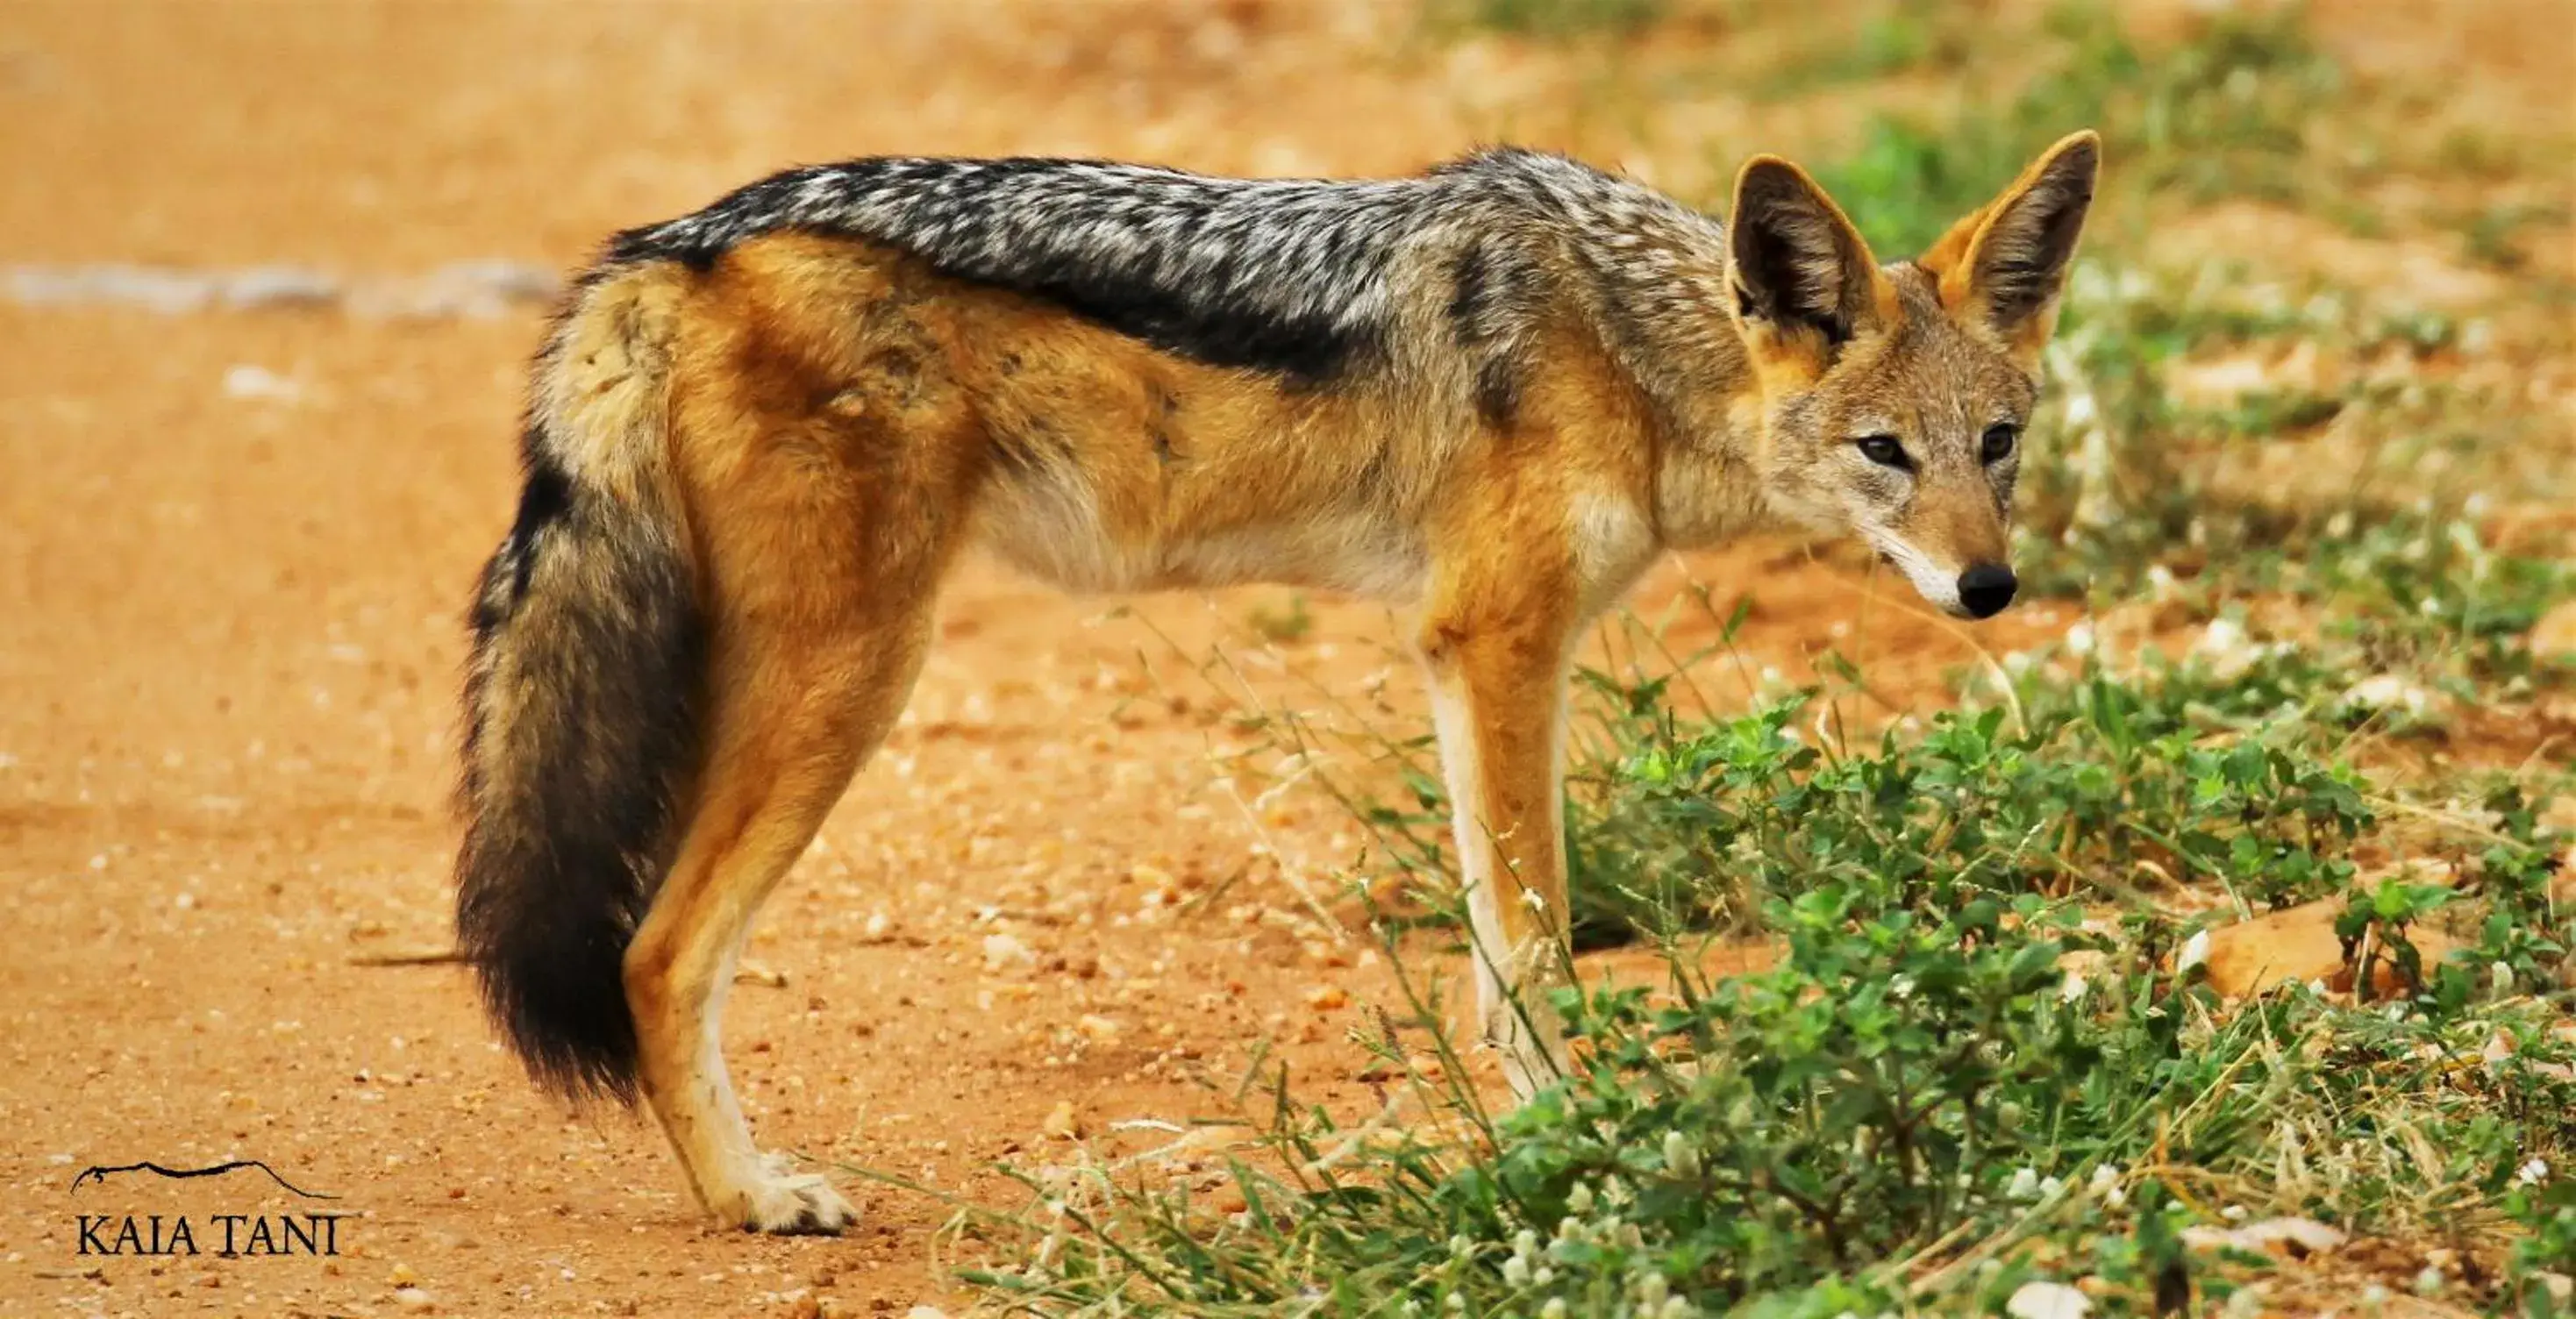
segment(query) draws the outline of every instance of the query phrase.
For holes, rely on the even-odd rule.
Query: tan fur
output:
[[[1549,1080],[1563,1045],[1538,988],[1564,982],[1566,907],[1561,787],[1565,678],[1577,635],[1662,550],[1708,540],[1759,515],[1817,522],[1848,457],[1842,432],[1789,435],[1770,420],[1793,397],[1832,428],[1859,421],[1931,431],[1983,423],[1924,387],[1928,351],[1970,353],[1921,327],[1974,305],[1950,286],[1974,265],[1978,230],[1946,240],[1924,267],[1878,267],[1846,217],[1795,166],[1766,158],[1746,170],[1788,203],[1859,293],[1847,343],[1807,326],[1736,317],[1738,353],[1712,359],[1713,385],[1691,404],[1719,433],[1683,433],[1589,312],[1548,316],[1513,408],[1500,425],[1424,399],[1468,394],[1432,311],[1383,368],[1319,390],[1179,359],[1030,298],[945,278],[898,249],[794,234],[745,240],[698,274],[660,265],[618,274],[587,292],[539,400],[593,445],[577,456],[584,478],[633,499],[671,488],[712,631],[711,727],[674,861],[624,960],[640,1045],[642,1086],[704,1206],[751,1228],[837,1230],[851,1211],[818,1177],[786,1177],[759,1156],[725,1073],[716,1031],[732,959],[756,911],[897,717],[923,658],[936,589],[962,547],[979,541],[1036,576],[1085,592],[1281,581],[1412,603],[1449,776],[1487,1029],[1521,1094]],[[1917,492],[1890,531],[1946,570],[2003,557],[2002,507],[1991,488],[1926,461]],[[667,442],[647,443],[615,411],[666,411]],[[2030,382],[1993,363],[1990,393],[2026,407]]]

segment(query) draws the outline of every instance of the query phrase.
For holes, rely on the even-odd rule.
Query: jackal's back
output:
[[[1562,157],[1513,149],[1478,153],[1418,177],[1391,180],[1233,179],[1138,165],[1063,159],[872,158],[791,170],[740,188],[695,214],[619,234],[608,251],[611,264],[673,259],[701,268],[737,244],[771,233],[800,231],[866,239],[912,251],[949,276],[1034,295],[1160,348],[1212,365],[1253,368],[1320,382],[1387,344],[1404,299],[1420,296],[1457,313],[1463,338],[1496,343],[1513,338],[1506,320],[1544,298],[1535,285],[1553,250],[1614,254],[1619,232],[1684,220],[1713,238],[1715,226],[1654,192]]]

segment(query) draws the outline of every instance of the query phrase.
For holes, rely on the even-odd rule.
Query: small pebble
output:
[[[1080,1130],[1079,1120],[1070,1101],[1059,1101],[1049,1113],[1042,1124],[1042,1134],[1054,1139],[1069,1140],[1078,1135]]]

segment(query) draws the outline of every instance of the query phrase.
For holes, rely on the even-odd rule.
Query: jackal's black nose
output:
[[[2017,581],[2011,569],[2003,564],[1975,564],[1961,574],[1957,584],[1959,598],[1966,611],[1974,617],[1981,619],[1993,616],[2009,605],[2016,593]]]

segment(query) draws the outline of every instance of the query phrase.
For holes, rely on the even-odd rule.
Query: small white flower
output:
[[[2206,929],[2193,934],[2183,946],[2177,958],[2175,969],[2177,975],[2183,974],[2207,962],[2210,950],[2210,935]]]
[[[2072,1004],[2082,1000],[2089,987],[2088,982],[2080,972],[2068,970],[2059,990],[2059,996],[2064,1003]]]
[[[2078,656],[2092,655],[2098,643],[2096,630],[2090,621],[2081,621],[2071,626],[2065,635],[2065,643],[2069,652]]]
[[[1524,1259],[1534,1256],[1538,1247],[1538,1239],[1534,1230],[1524,1228],[1516,1233],[1513,1240],[1513,1255]]]
[[[1594,1204],[1594,1196],[1588,1184],[1578,1182],[1570,1190],[1567,1197],[1567,1207],[1578,1214],[1589,1212]]]
[[[1516,1289],[1525,1287],[1530,1283],[1531,1270],[1526,1258],[1516,1255],[1505,1259],[1501,1271],[1506,1284]]]
[[[2053,1200],[2061,1194],[2064,1188],[2063,1181],[2053,1176],[2042,1178],[2039,1189],[2039,1195],[2042,1200]]]
[[[1453,1257],[1463,1259],[1472,1254],[1474,1249],[1474,1241],[1464,1233],[1453,1235],[1449,1243],[1449,1250]]]
[[[1692,1175],[1698,1168],[1698,1151],[1679,1131],[1667,1132],[1663,1145],[1663,1154],[1666,1167],[1678,1175]]]
[[[2040,1192],[2040,1176],[2031,1168],[2026,1166],[2016,1170],[2006,1189],[2007,1198],[2025,1201],[2036,1199]]]
[[[2513,992],[2514,978],[2511,968],[2502,961],[2495,961],[2490,965],[2490,981],[2492,992],[2499,997],[2509,996]]]
[[[1890,994],[1900,1000],[1908,998],[1915,992],[1916,980],[1908,974],[1900,973],[1890,979]]]
[[[1660,1308],[1668,1296],[1669,1286],[1667,1279],[1659,1272],[1647,1272],[1638,1279],[1635,1285],[1641,1310],[1650,1311]]]
[[[1657,1319],[1686,1319],[1694,1312],[1686,1298],[1676,1296],[1668,1298],[1659,1309]]]
[[[2550,1170],[2547,1164],[2543,1159],[2535,1157],[2520,1167],[2516,1174],[2516,1181],[2527,1186],[2538,1186],[2548,1178]]]
[[[1569,1313],[1566,1301],[1562,1298],[1551,1298],[1540,1309],[1540,1319],[1566,1319]]]

